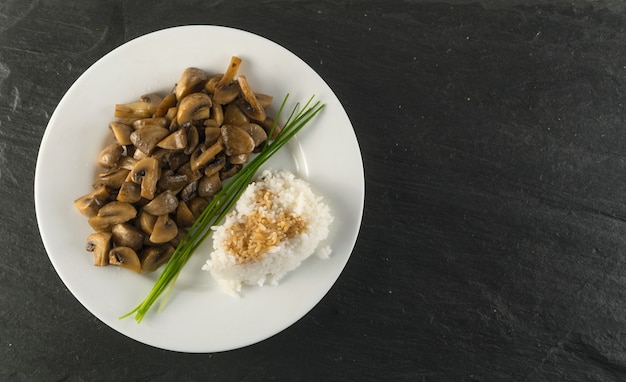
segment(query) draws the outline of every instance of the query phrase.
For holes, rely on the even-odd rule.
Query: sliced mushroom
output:
[[[235,79],[239,70],[242,60],[236,56],[232,56],[227,69],[219,81],[216,85],[216,87],[223,86],[221,85],[226,85],[233,82]]]
[[[184,154],[190,155],[191,153],[195,151],[200,141],[199,133],[197,128],[193,125],[189,125],[184,128],[187,134],[187,147],[183,150]]]
[[[189,155],[187,155],[183,152],[177,151],[179,152],[173,152],[167,159],[167,164],[171,170],[176,171],[184,164],[189,162]]]
[[[131,156],[122,156],[118,161],[116,165],[117,168],[121,169],[132,170],[132,169],[137,162],[137,159],[136,159]]]
[[[123,147],[116,143],[113,143],[108,145],[99,153],[98,160],[99,165],[106,168],[110,168],[114,167],[123,153]]]
[[[97,184],[107,186],[110,190],[115,190],[119,189],[126,179],[130,170],[114,168],[110,170],[105,172],[98,175],[98,179]]]
[[[188,182],[188,178],[186,174],[178,174],[171,172],[166,175],[164,174],[162,175],[157,184],[157,191],[160,192],[167,190],[173,191],[175,193],[182,189]]]
[[[88,217],[96,216],[98,211],[102,206],[106,204],[110,197],[110,194],[106,186],[102,184],[96,188],[91,192],[78,198],[73,202],[77,210],[82,214]]]
[[[231,164],[242,165],[248,162],[250,155],[251,154],[240,154],[238,155],[230,156],[229,159],[229,161]]]
[[[175,248],[171,245],[167,244],[165,245],[155,246],[146,248],[142,253],[141,267],[142,271],[146,273],[153,272],[164,264],[168,262],[175,250]]]
[[[198,92],[199,93],[193,93],[188,95],[179,102],[178,109],[176,117],[177,121],[180,125],[184,125],[193,121],[194,119],[194,114],[198,112],[199,110],[206,109],[210,112],[212,104],[211,98],[207,94]]]
[[[152,117],[150,118],[142,118],[137,120],[133,122],[132,126],[136,130],[142,129],[148,127],[155,127],[168,128],[170,123],[168,119],[164,117]]]
[[[224,154],[220,154],[215,157],[205,165],[204,170],[205,177],[206,176],[210,176],[214,174],[217,174],[224,166],[226,162],[226,157]]]
[[[93,252],[93,257],[94,265],[99,266],[104,266],[108,265],[108,255],[111,245],[111,233],[105,232],[96,232],[98,233],[93,233],[88,236],[85,249],[89,252]]]
[[[128,247],[121,246],[113,248],[109,251],[109,264],[120,266],[120,267],[131,270],[137,273],[141,273],[141,264],[139,258],[137,254],[133,249]]]
[[[200,149],[195,151],[191,156],[190,161],[190,167],[191,171],[196,171],[202,168],[218,154],[223,151],[223,147],[220,141],[217,141],[216,143],[209,147],[204,150]]]
[[[194,180],[186,185],[180,192],[179,195],[181,200],[185,202],[187,202],[196,196],[197,196],[197,188],[199,180]]]
[[[158,147],[170,150],[180,150],[184,149],[187,145],[187,135],[185,129],[180,129],[170,134],[159,142],[157,145]]]
[[[206,73],[202,70],[194,67],[189,67],[184,70],[179,80],[176,85],[174,90],[177,100],[182,100],[186,96],[192,93],[197,92],[204,88],[205,84],[209,78]]]
[[[185,237],[186,231],[187,230],[180,228],[180,225],[179,228],[177,236],[168,242],[169,245],[173,246],[173,248],[177,248],[178,246],[182,241]]]
[[[161,97],[155,94],[148,94],[140,97],[140,100],[131,103],[123,104],[116,104],[114,116],[117,118],[142,118],[151,117],[155,112],[162,99]]]
[[[208,128],[219,128],[220,125],[219,125],[215,119],[210,118],[203,120],[203,126],[207,127]]]
[[[265,130],[267,134],[271,139],[275,139],[282,129],[281,125],[280,125],[273,119],[269,117],[267,117],[264,121],[260,122],[261,127]]]
[[[191,227],[195,220],[195,218],[192,212],[184,201],[179,201],[175,216],[176,218],[176,222],[179,227]]]
[[[154,225],[152,233],[150,236],[150,242],[160,244],[168,242],[174,238],[178,233],[178,228],[174,220],[167,215],[158,216]]]
[[[215,91],[215,87],[219,81],[220,81],[223,76],[223,74],[219,73],[218,74],[214,74],[210,76],[204,87],[204,91],[208,94],[213,95]]]
[[[232,102],[240,92],[239,85],[235,80],[237,74],[242,61],[241,59],[235,56],[232,56],[228,67],[225,73],[215,85],[213,94],[213,98],[217,103],[224,104]]]
[[[265,120],[266,116],[265,110],[261,105],[256,96],[250,87],[245,76],[241,74],[237,79],[244,99],[240,99],[238,104],[244,113],[250,118],[256,121],[261,121]]]
[[[204,143],[206,147],[208,147],[216,143],[220,137],[221,133],[221,129],[219,127],[215,126],[216,127],[206,127],[204,131],[205,133],[205,139]]]
[[[248,133],[252,137],[254,142],[255,148],[263,144],[267,139],[267,134],[263,128],[259,124],[251,123],[240,126],[240,128]]]
[[[136,228],[130,224],[126,223],[117,224],[112,227],[112,237],[113,243],[117,246],[122,246],[129,247],[136,251],[138,251],[142,248],[145,237],[145,235]]]
[[[188,202],[188,206],[190,210],[193,214],[196,219],[206,208],[209,204],[209,203],[205,198],[199,197],[195,197]]]
[[[141,211],[137,219],[137,224],[139,229],[144,233],[149,236],[152,234],[153,228],[156,221],[157,217],[148,213],[144,211]]]
[[[191,169],[191,164],[192,163],[188,162],[184,164],[176,171],[176,174],[185,175],[187,176],[188,180],[188,182],[193,182],[198,180],[202,177],[202,173],[198,170],[195,170],[195,171]]]
[[[175,93],[170,93],[162,99],[161,103],[160,103],[155,111],[154,116],[155,118],[166,117],[170,109],[176,106],[177,102],[177,98]]]
[[[240,126],[245,124],[250,123],[249,117],[241,110],[237,104],[233,102],[228,104],[225,109],[224,114],[223,124],[227,124]]]
[[[154,93],[149,93],[141,96],[140,96],[139,100],[142,102],[149,103],[153,105],[157,105],[161,103],[163,98],[161,95]]]
[[[165,166],[168,162],[168,157],[172,154],[173,150],[166,149],[158,147],[156,147],[152,154],[150,156],[158,161],[160,167],[161,167]]]
[[[155,216],[164,215],[174,212],[176,209],[178,204],[178,200],[173,192],[168,189],[157,196],[151,201],[143,207],[143,211]]]
[[[207,107],[205,107],[198,109],[192,116],[191,120],[193,121],[191,122],[199,121],[203,121],[209,119],[211,115],[211,108]]]
[[[222,125],[224,120],[224,114],[222,105],[216,102],[215,102],[211,108],[211,115],[217,124],[218,127]]]
[[[113,134],[116,141],[120,145],[129,145],[133,142],[130,141],[130,135],[134,130],[132,126],[119,122],[113,121],[109,123],[109,127]]]
[[[255,95],[260,105],[265,109],[270,106],[274,98],[270,95],[259,93],[255,93]]]
[[[170,122],[169,126],[171,131],[176,130],[173,128],[179,126],[179,125],[176,119],[176,116],[178,108],[176,106],[174,107],[169,108],[165,116]]]
[[[135,147],[144,153],[150,155],[160,141],[168,135],[169,135],[169,130],[165,128],[155,125],[151,125],[134,131],[130,136],[131,141]]]
[[[216,84],[215,90],[213,94],[213,101],[219,104],[224,105],[228,104],[234,101],[240,93],[240,88],[238,82],[235,81],[230,83],[223,85]]]
[[[114,225],[117,224],[124,223],[132,219],[137,215],[137,211],[134,206],[129,203],[116,201],[112,201],[100,208],[97,215],[89,219],[88,221],[92,228],[97,232],[109,232]]]
[[[219,173],[222,180],[233,176],[239,172],[243,167],[241,164],[232,164],[232,163],[227,161],[227,162],[224,166],[220,171]]]
[[[120,187],[117,196],[117,201],[131,203],[135,203],[141,200],[141,186],[137,183],[125,181]]]
[[[221,128],[221,135],[226,155],[231,156],[250,153],[254,150],[255,146],[253,138],[243,130],[237,126],[233,125],[223,125]]]
[[[206,176],[206,175],[199,180],[197,191],[198,195],[202,197],[209,197],[213,196],[219,192],[222,187],[222,183],[219,174],[216,173],[210,176]]]
[[[141,184],[141,196],[149,200],[153,199],[155,195],[158,180],[160,176],[160,171],[159,160],[149,157],[138,161],[129,174],[131,180],[136,183]]]
[[[140,150],[135,150],[133,154],[133,159],[135,159],[137,161],[147,158],[149,155]]]

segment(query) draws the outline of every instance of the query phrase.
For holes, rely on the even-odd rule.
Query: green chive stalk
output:
[[[196,250],[212,232],[211,227],[219,224],[232,208],[251,181],[261,166],[326,106],[318,101],[313,104],[312,96],[300,111],[299,104],[296,104],[283,128],[270,143],[270,137],[274,135],[275,123],[268,135],[268,141],[261,152],[237,173],[220,191],[198,217],[178,245],[149,294],[135,309],[119,318],[123,319],[134,314],[136,322],[140,323],[152,306],[169,287],[168,292],[162,301],[159,311],[163,308],[172,289],[181,271]],[[279,109],[276,120],[278,120],[286,104],[289,95],[286,95]]]

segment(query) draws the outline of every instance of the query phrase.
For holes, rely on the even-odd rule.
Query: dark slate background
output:
[[[110,1],[104,2],[7,0],[0,3],[0,357],[0,381],[166,381],[177,380],[230,381],[402,380],[419,381],[626,381],[626,108],[626,5],[622,2],[549,2],[317,1]],[[351,259],[336,285],[315,309],[290,328],[264,342],[242,349],[218,354],[183,354],[156,349],[126,338],[101,323],[76,301],[54,272],[39,236],[33,201],[34,172],[38,148],[51,113],[74,80],[101,56],[132,38],[167,27],[188,24],[217,24],[247,30],[276,41],[297,54],[323,76],[345,105],[362,148],[367,193],[362,229]]]

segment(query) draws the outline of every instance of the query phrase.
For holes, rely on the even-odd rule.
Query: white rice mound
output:
[[[306,259],[315,253],[321,258],[328,258],[331,252],[328,246],[317,249],[320,242],[327,238],[333,218],[329,207],[322,202],[322,198],[314,194],[307,182],[284,170],[273,172],[266,170],[259,179],[249,185],[236,203],[234,210],[229,213],[222,224],[213,228],[213,251],[202,269],[210,272],[224,290],[237,296],[243,285],[276,285],[283,276],[296,268]],[[234,254],[233,247],[237,248]]]

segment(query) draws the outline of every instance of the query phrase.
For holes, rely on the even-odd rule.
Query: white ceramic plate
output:
[[[289,51],[266,39],[244,31],[214,26],[185,26],[158,31],[130,41],[107,54],[86,71],[69,89],[53,114],[45,132],[38,157],[35,180],[36,213],[42,238],[52,264],[70,291],[88,310],[110,327],[135,340],[160,348],[185,352],[212,352],[230,350],[259,342],[285,329],[302,317],[318,303],[334,284],[347,262],[355,244],[361,221],[364,201],[364,182],[362,161],[357,141],[349,119],[338,99],[324,81],[305,63]],[[245,74],[255,91],[275,95],[274,109],[288,92],[291,102],[305,101],[313,95],[327,105],[320,115],[266,164],[265,168],[290,170],[307,180],[332,209],[335,219],[326,243],[334,251],[328,260],[311,257],[276,286],[245,288],[240,298],[234,298],[220,291],[208,272],[200,270],[211,250],[210,240],[206,241],[185,267],[164,310],[157,314],[153,309],[139,325],[132,317],[120,320],[120,316],[132,309],[146,297],[159,274],[139,275],[116,266],[98,267],[92,266],[92,254],[85,251],[85,241],[91,231],[86,218],[74,209],[73,200],[89,192],[98,170],[96,156],[110,136],[108,122],[113,120],[114,104],[135,101],[139,95],[153,92],[168,93],[186,67],[195,66],[212,73],[224,72],[232,54],[244,59],[239,74]]]

